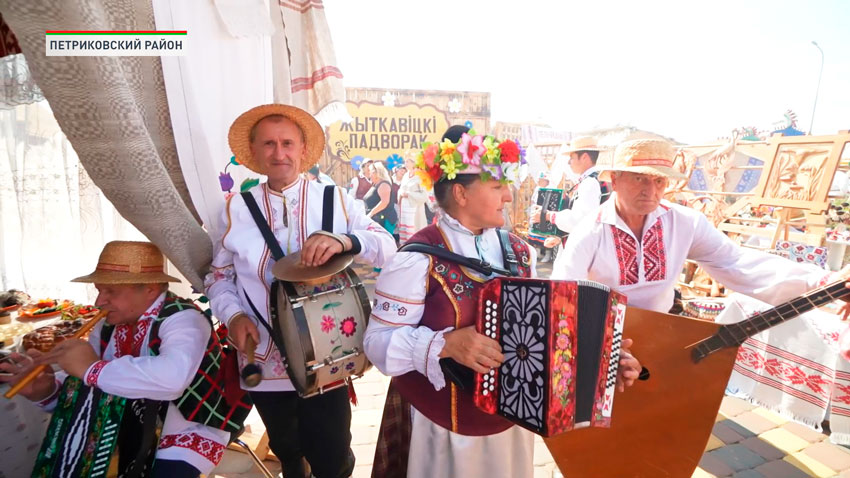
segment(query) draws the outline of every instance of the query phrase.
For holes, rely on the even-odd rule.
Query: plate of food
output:
[[[32,324],[20,323],[12,323],[10,324],[0,325],[0,343],[4,343],[3,347],[10,347],[16,344],[19,338],[25,334],[31,332],[33,328]]]
[[[83,319],[87,320],[95,316],[99,310],[96,306],[90,305],[83,305],[75,304],[61,311],[62,320],[68,320]]]
[[[44,353],[49,352],[54,346],[60,342],[73,337],[76,332],[85,324],[86,319],[73,319],[75,320],[61,321],[54,324],[40,327],[24,335],[21,340],[21,349],[24,351],[32,349],[38,350]],[[82,337],[86,338],[87,334]]]
[[[70,301],[66,300],[62,301],[51,299],[45,299],[21,308],[18,313],[18,320],[35,320],[44,319],[60,315],[63,311],[74,304]]]
[[[0,315],[6,315],[9,313],[19,309],[24,304],[30,301],[30,296],[23,292],[13,289],[4,292],[0,292]]]

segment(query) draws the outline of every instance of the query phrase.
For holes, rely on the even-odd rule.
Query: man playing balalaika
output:
[[[94,327],[87,341],[82,339],[66,339],[45,355],[31,350],[28,356],[18,354],[12,355],[13,363],[0,364],[0,370],[13,373],[13,377],[1,377],[0,381],[17,382],[32,368],[28,364],[58,364],[64,372],[54,375],[49,368],[21,390],[20,394],[55,412],[32,476],[105,476],[103,459],[111,454],[111,446],[101,446],[116,429],[119,460],[119,476],[192,477],[210,473],[220,460],[232,432],[239,429],[251,406],[236,399],[232,408],[221,394],[221,389],[216,383],[223,357],[220,340],[213,331],[210,322],[191,301],[180,298],[168,291],[168,283],[178,279],[164,273],[164,256],[152,243],[115,241],[107,244],[101,254],[95,272],[73,280],[95,284],[98,294],[95,304],[106,313],[106,319]],[[84,440],[93,428],[100,436],[95,443]],[[83,435],[82,446],[68,444],[76,435]],[[163,417],[162,429],[157,442],[157,421]],[[115,425],[100,426],[110,419]]]

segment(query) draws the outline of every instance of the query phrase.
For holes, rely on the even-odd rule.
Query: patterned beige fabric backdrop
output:
[[[197,288],[202,287],[202,277],[209,265],[212,249],[210,240],[200,225],[188,194],[177,157],[163,83],[160,61],[158,57],[45,57],[45,30],[54,29],[101,30],[155,30],[150,0],[85,0],[74,2],[0,0],[0,11],[18,38],[33,75],[51,106],[57,120],[90,176],[120,213],[152,241],[158,245],[185,277]]]

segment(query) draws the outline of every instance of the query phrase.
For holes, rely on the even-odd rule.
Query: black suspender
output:
[[[324,187],[323,196],[322,228],[326,232],[333,233],[334,209],[334,204],[333,195],[336,187],[332,185],[328,185]]]
[[[241,193],[244,200],[269,249],[273,257],[277,261],[284,257],[284,253],[276,239],[265,218],[259,208],[258,204],[250,191],[246,191]]]
[[[272,255],[275,260],[280,260],[285,255],[263,215],[258,204],[250,191],[241,192],[241,194]],[[332,184],[324,187],[323,196],[322,229],[327,232],[333,233],[334,209],[334,202],[333,195],[336,188]]]
[[[434,256],[469,268],[488,276],[494,273],[504,276],[511,276],[515,277],[519,275],[517,258],[510,244],[508,232],[500,229],[498,233],[504,259],[504,269],[476,258],[471,258],[452,252],[440,247],[429,244],[417,242],[408,242],[398,249],[398,252],[418,252]]]

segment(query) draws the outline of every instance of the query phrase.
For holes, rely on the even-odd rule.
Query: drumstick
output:
[[[249,334],[246,338],[245,347],[245,353],[247,357],[247,363],[240,373],[243,380],[248,387],[254,387],[262,381],[262,372],[259,366],[255,364],[255,354],[256,344],[251,336]]]
[[[30,371],[25,377],[11,387],[4,395],[8,399],[12,398],[22,389],[38,377],[41,373],[45,371],[49,365],[45,363],[37,366]],[[80,338],[90,330],[103,318],[109,313],[105,310],[100,310],[96,315],[82,326],[71,338],[73,339]]]

